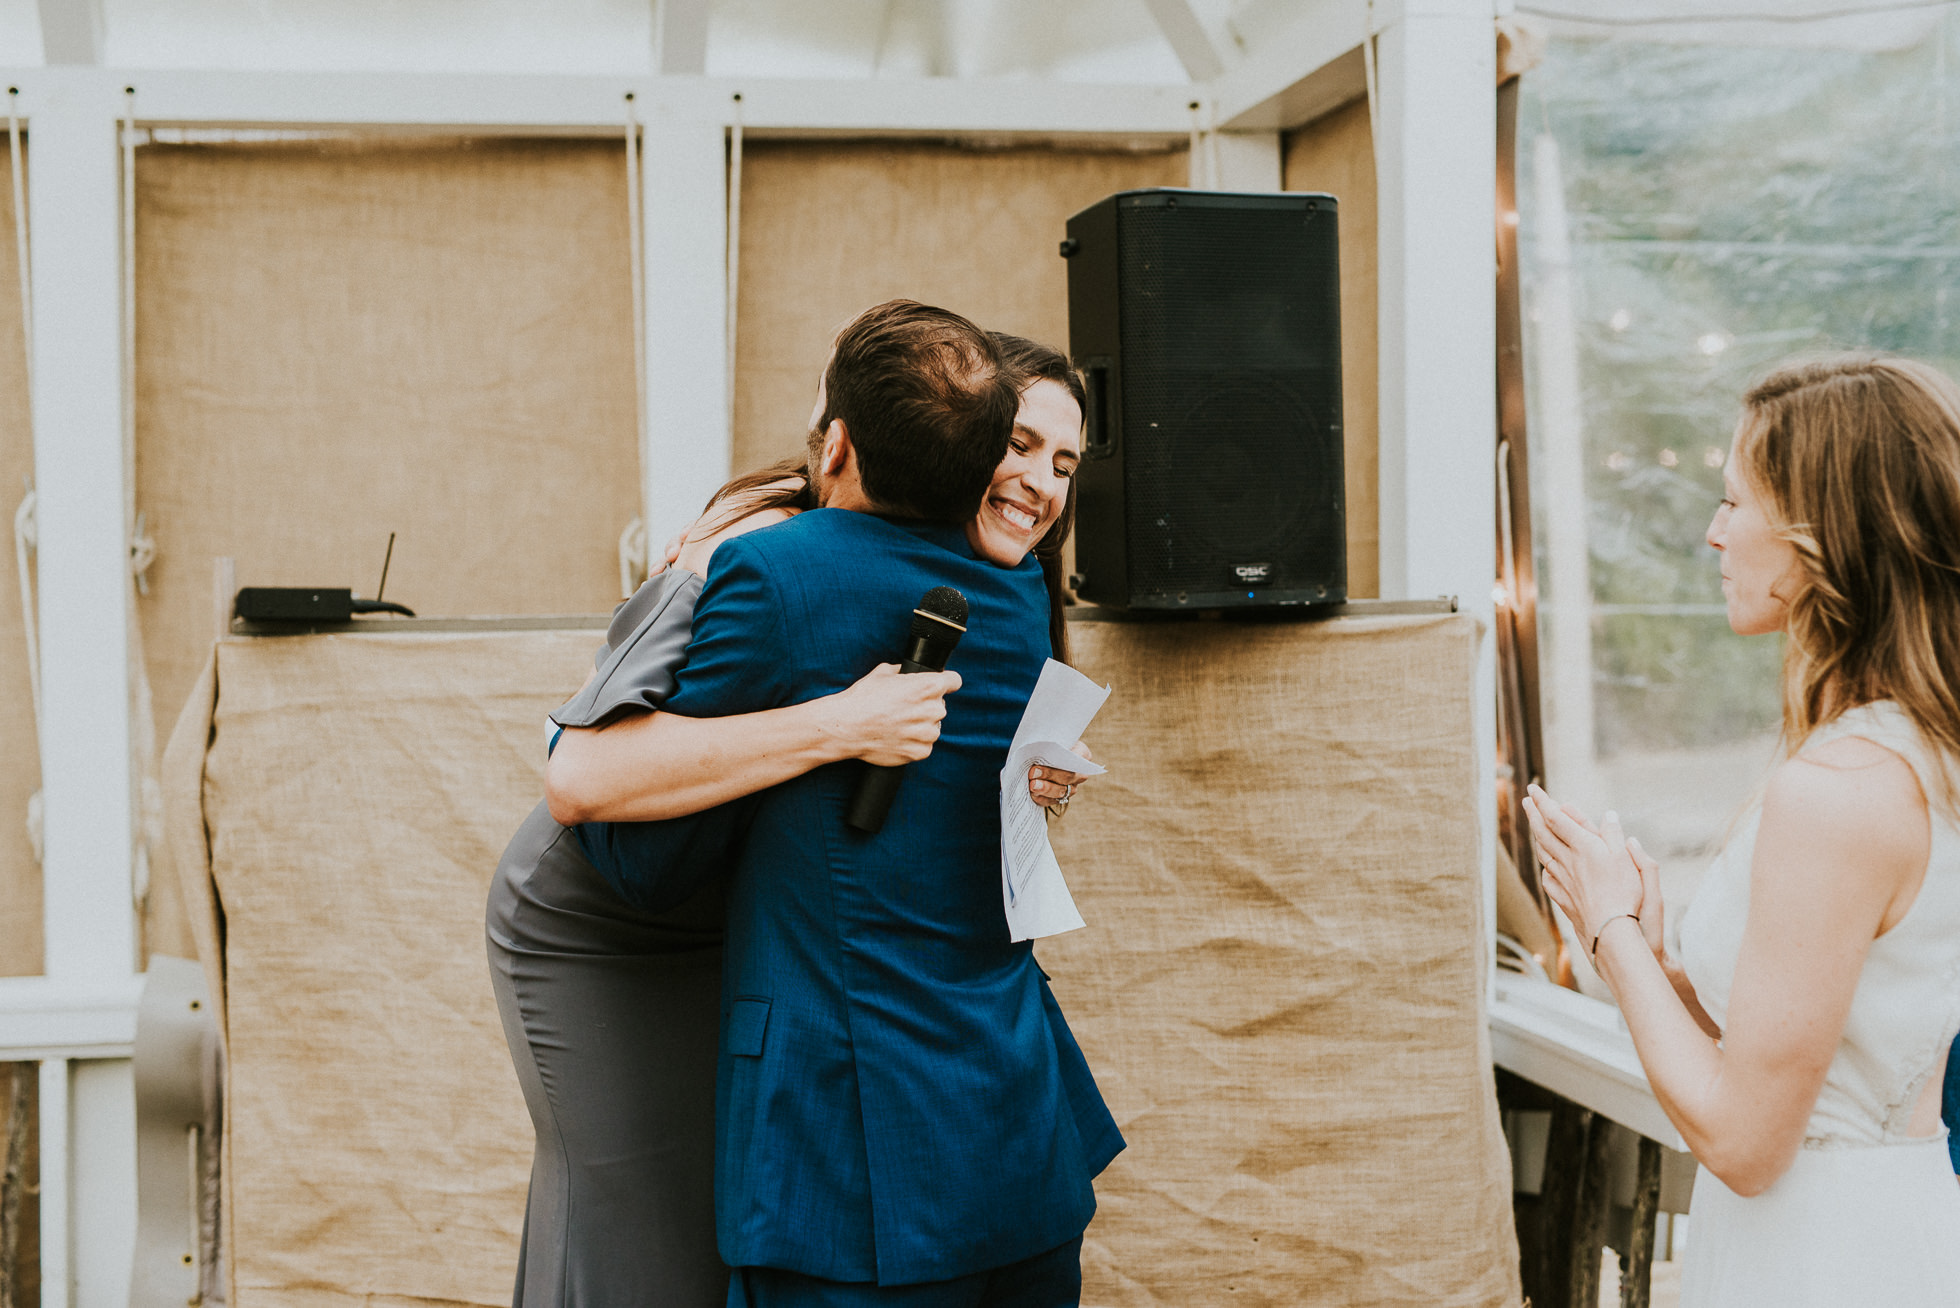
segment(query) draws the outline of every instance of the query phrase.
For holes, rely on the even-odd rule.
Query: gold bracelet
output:
[[[1603,934],[1604,927],[1620,917],[1629,918],[1639,924],[1641,919],[1634,913],[1620,913],[1612,916],[1602,922],[1596,931],[1592,941],[1590,952],[1592,960],[1596,966],[1598,944]]]

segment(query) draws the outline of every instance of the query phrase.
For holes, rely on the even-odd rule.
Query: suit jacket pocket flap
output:
[[[763,1052],[771,1004],[770,999],[752,998],[736,998],[731,1008],[725,1035],[726,1048],[732,1056],[760,1056]]]

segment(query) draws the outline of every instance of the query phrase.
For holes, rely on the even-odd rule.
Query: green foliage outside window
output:
[[[1778,719],[1778,642],[1734,637],[1722,616],[1717,560],[1702,538],[1715,506],[1739,398],[1753,378],[1790,355],[1844,348],[1898,351],[1960,373],[1952,289],[1960,267],[1960,162],[1953,129],[1960,111],[1960,27],[1949,10],[1915,46],[1883,53],[1810,48],[1656,45],[1627,40],[1555,40],[1523,85],[1519,137],[1521,234],[1528,368],[1541,367],[1549,333],[1568,332],[1577,353],[1582,409],[1597,753],[1701,747],[1773,730]],[[1572,255],[1570,323],[1545,321],[1540,134],[1555,140]],[[1542,525],[1546,486],[1533,484]],[[1534,466],[1544,433],[1533,422]]]

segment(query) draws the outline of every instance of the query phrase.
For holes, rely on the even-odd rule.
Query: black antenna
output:
[[[396,533],[391,531],[388,541],[380,582],[374,599],[377,603],[382,600],[392,555],[392,551],[396,537]]]

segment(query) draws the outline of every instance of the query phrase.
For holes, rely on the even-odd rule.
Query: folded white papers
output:
[[[1035,764],[1093,776],[1107,769],[1082,758],[1061,742],[1078,742],[1111,691],[1066,665],[1051,659],[1046,662],[1014,737],[1001,775],[1002,857],[1003,900],[1012,941],[1019,941],[1065,933],[1084,926],[1048,841],[1045,813],[1029,794],[1028,771]]]

